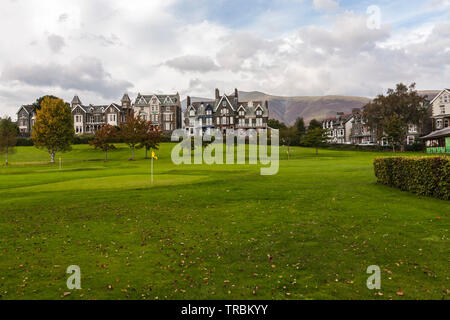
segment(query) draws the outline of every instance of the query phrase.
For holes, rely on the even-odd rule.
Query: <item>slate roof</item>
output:
[[[178,94],[166,95],[157,94],[145,95],[138,94],[138,95],[135,101],[135,104],[140,106],[147,105],[149,104],[151,99],[155,96],[156,96],[159,101],[160,105],[166,106],[180,103]],[[142,97],[144,99],[145,103],[141,103],[141,102]],[[171,102],[166,99],[169,98],[173,101]]]
[[[92,105],[92,104],[87,106],[81,105],[77,105],[80,107],[87,113],[101,114],[104,113],[104,109],[105,110],[111,106],[115,106],[119,111],[122,111],[122,107],[119,105],[115,103],[113,103],[109,105]]]
[[[430,139],[444,137],[450,137],[450,127],[435,131],[426,136],[420,138],[423,139]]]

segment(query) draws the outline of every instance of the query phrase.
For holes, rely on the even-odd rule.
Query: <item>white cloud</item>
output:
[[[193,72],[202,72],[202,73],[220,69],[211,58],[206,56],[186,55],[167,60],[164,64],[174,69],[184,72],[192,71]]]
[[[315,9],[321,11],[334,11],[339,9],[339,5],[338,1],[332,0],[313,0],[313,4]]]
[[[418,23],[415,27],[399,29],[385,24],[378,30],[369,30],[366,25],[367,14],[341,10],[331,15],[329,11],[323,16],[327,24],[311,24],[280,33],[251,32],[256,26],[238,28],[226,27],[215,21],[202,19],[200,15],[187,13],[182,19],[171,11],[171,7],[177,0],[133,0],[133,5],[119,0],[67,0],[63,2],[54,0],[1,1],[0,37],[5,45],[0,46],[0,114],[8,113],[13,115],[19,105],[33,102],[36,98],[45,94],[53,94],[68,100],[78,93],[84,103],[108,103],[119,100],[126,89],[130,94],[158,92],[179,92],[185,95],[212,97],[216,86],[229,93],[236,87],[242,90],[257,90],[279,95],[307,95],[340,94],[372,96],[400,81],[416,81],[421,89],[440,89],[450,84],[450,62],[447,57],[450,47],[450,25],[445,22]],[[272,21],[256,18],[262,30],[270,30]],[[316,1],[317,8],[335,8],[339,5]]]

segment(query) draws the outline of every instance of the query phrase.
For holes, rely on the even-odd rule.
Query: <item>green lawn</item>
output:
[[[286,151],[282,149],[279,175],[261,176],[258,166],[244,165],[194,165],[174,166],[170,159],[171,144],[164,144],[158,154],[160,158],[155,164],[155,186],[150,186],[149,161],[144,159],[144,150],[137,151],[137,161],[129,162],[130,151],[124,145],[109,154],[111,161],[103,163],[103,153],[86,146],[74,146],[73,152],[62,154],[63,168],[48,163],[48,153],[31,147],[20,147],[11,158],[12,166],[0,168],[0,299],[390,299],[447,299],[450,287],[450,255],[449,224],[450,202],[418,196],[377,184],[373,172],[372,159],[380,154],[374,153],[321,150],[317,158],[312,149],[295,148],[291,160],[286,160]],[[70,265],[80,265],[82,290],[73,290],[68,296],[66,268]],[[379,265],[382,271],[381,290],[368,291],[366,268],[371,265]]]

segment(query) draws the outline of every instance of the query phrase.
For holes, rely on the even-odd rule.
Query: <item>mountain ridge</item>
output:
[[[242,101],[269,101],[270,114],[270,118],[278,120],[292,126],[298,117],[303,117],[306,123],[313,119],[323,119],[328,117],[335,116],[337,112],[351,113],[352,109],[357,108],[362,108],[373,99],[365,97],[338,95],[312,96],[279,96],[267,94],[259,91],[253,91],[247,92],[243,91],[239,91],[239,99]],[[420,95],[427,95],[430,100],[440,92],[439,90],[424,90],[418,91]],[[210,102],[215,100],[210,98],[191,97],[192,102]],[[186,107],[186,98],[182,103],[183,111]]]

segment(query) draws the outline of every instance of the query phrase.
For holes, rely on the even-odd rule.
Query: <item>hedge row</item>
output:
[[[445,156],[443,157],[399,157],[377,158],[374,161],[375,174],[379,183],[395,187],[405,191],[409,191],[421,195],[434,197],[446,200],[450,200],[450,158]]]

